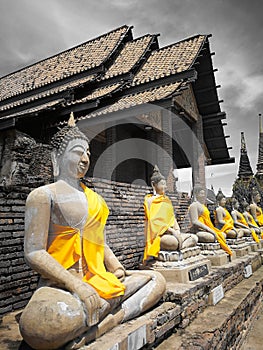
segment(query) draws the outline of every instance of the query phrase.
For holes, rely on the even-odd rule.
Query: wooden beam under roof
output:
[[[198,74],[199,78],[201,76],[209,75],[218,71],[218,69],[214,69],[212,70],[211,70],[200,72]]]
[[[211,152],[220,152],[226,150],[226,149],[225,147],[213,148],[210,147],[209,150]],[[227,148],[228,150],[234,148],[230,146],[228,147]]]
[[[219,104],[225,101],[223,100],[215,100],[213,101],[201,104],[198,105],[199,109],[200,108],[211,106],[217,104]]]
[[[228,138],[231,136],[229,135],[228,135],[224,136],[226,135],[222,135],[220,136],[208,138],[205,138],[206,143],[207,142],[219,140]]]
[[[202,119],[205,120],[210,120],[210,118],[225,119],[226,115],[226,113],[224,112],[216,112],[218,113],[214,113],[203,115],[202,114]]]
[[[207,92],[212,91],[215,89],[221,88],[221,85],[213,86],[212,85],[210,86],[205,88],[199,89],[195,89],[195,93],[198,93],[199,94]]]
[[[216,127],[222,126],[222,127],[227,125],[227,123],[223,123],[219,124],[217,123],[213,123],[215,124],[205,125],[204,128],[205,130],[209,129],[213,128],[212,129]]]

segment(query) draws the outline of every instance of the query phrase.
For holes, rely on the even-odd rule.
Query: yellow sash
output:
[[[222,232],[226,232],[226,234],[229,230],[234,229],[234,222],[230,214],[227,209],[223,208],[225,213],[225,217],[223,219],[225,223],[222,228],[220,228],[220,231]],[[215,224],[218,228],[220,225],[217,220],[216,210],[215,212]]]
[[[222,231],[216,228],[211,221],[210,217],[210,213],[208,209],[204,204],[203,206],[203,213],[199,216],[198,220],[202,223],[210,228],[215,232],[216,236],[216,238],[222,249],[226,251],[229,255],[232,255],[232,252],[228,245],[227,246],[226,240]]]
[[[249,228],[249,226],[243,214],[239,212],[238,213],[239,217],[238,217],[237,221],[246,226],[251,230],[252,238],[253,236],[254,241],[258,243],[260,241],[254,229]],[[253,220],[253,217],[252,218]]]
[[[174,212],[172,204],[170,200],[167,196],[163,195],[156,197],[152,202],[149,209],[148,204],[148,199],[153,196],[150,194],[145,196],[144,204],[145,218],[145,241],[144,260],[148,259],[150,256],[157,257],[160,250],[160,246],[161,236],[166,232],[169,227],[173,227],[175,223],[175,219]]]
[[[104,263],[104,229],[109,212],[107,205],[103,198],[93,191],[82,184],[81,184],[88,202],[88,217],[83,232],[83,254],[89,270],[83,278],[83,281],[91,285],[98,293],[103,298],[108,299],[116,297],[124,294],[125,287],[114,274],[107,272]],[[53,225],[54,233],[55,237],[48,249],[48,253],[54,257],[63,267],[67,269],[74,265],[80,258],[81,254],[81,240],[79,230],[70,227],[55,225]]]
[[[256,211],[257,219],[259,226],[263,226],[263,216],[262,209],[259,207],[258,206]]]

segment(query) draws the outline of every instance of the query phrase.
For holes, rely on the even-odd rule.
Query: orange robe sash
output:
[[[259,207],[257,207],[256,213],[257,217],[257,221],[259,225],[259,226],[263,226],[263,216],[262,209]]]
[[[103,299],[110,299],[124,294],[125,287],[114,274],[107,272],[104,263],[104,229],[109,212],[107,205],[103,198],[83,184],[81,184],[88,202],[88,217],[83,230],[83,236],[82,240],[78,229],[65,226],[53,225],[54,232],[50,234],[55,236],[48,249],[48,253],[62,265],[66,269],[71,267],[80,259],[83,250],[83,255],[88,267],[88,272],[83,276],[83,281],[91,285]]]
[[[223,232],[215,227],[214,226],[212,222],[211,223],[210,213],[208,209],[204,204],[203,207],[203,213],[199,216],[198,220],[202,223],[210,228],[215,232],[216,236],[216,238],[222,249],[226,251],[228,253],[226,254],[232,255],[232,251],[231,250],[227,244]]]
[[[249,226],[243,214],[239,212],[238,213],[239,217],[238,215],[237,221],[246,226],[250,229],[252,236],[255,242],[259,243],[260,240],[259,239],[254,229],[253,228],[249,228]],[[252,218],[253,220],[253,217]]]
[[[173,227],[175,223],[175,218],[173,206],[170,200],[167,196],[163,195],[156,197],[152,202],[149,209],[148,200],[154,195],[150,194],[145,196],[144,202],[145,222],[145,241],[144,260],[148,259],[150,256],[157,257],[160,250],[160,246],[161,236],[166,232],[168,228]]]

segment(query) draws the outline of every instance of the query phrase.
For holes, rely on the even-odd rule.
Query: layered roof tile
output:
[[[32,65],[12,74],[8,75],[0,80],[0,101],[8,98],[37,88],[68,77],[81,72],[86,71],[99,66],[111,55],[118,45],[121,38],[125,35],[129,28],[128,26],[124,26],[78,46],[35,64]]]

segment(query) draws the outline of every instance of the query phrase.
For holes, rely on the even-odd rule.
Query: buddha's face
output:
[[[260,195],[258,192],[254,197],[254,201],[255,203],[259,203],[261,199]]]
[[[219,201],[219,205],[223,207],[225,207],[226,203],[226,198],[224,197]]]
[[[78,179],[83,177],[87,172],[89,168],[90,162],[90,154],[89,145],[87,141],[80,139],[75,139],[69,141],[65,150],[58,160],[59,170],[59,175],[63,174],[64,177],[73,178]]]
[[[153,186],[157,194],[161,195],[165,194],[166,189],[167,187],[166,182],[167,181],[163,179],[161,180],[156,184],[153,184]]]
[[[197,192],[196,195],[196,200],[199,201],[199,202],[204,204],[206,200],[206,194],[205,190],[201,190]]]
[[[250,212],[250,206],[248,204],[245,208],[245,211]]]
[[[234,209],[239,209],[240,205],[239,206],[239,202],[235,202],[234,205]]]

